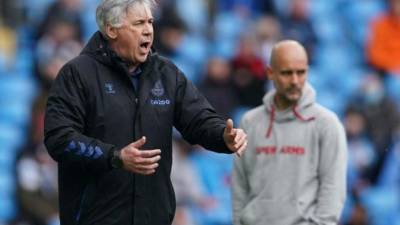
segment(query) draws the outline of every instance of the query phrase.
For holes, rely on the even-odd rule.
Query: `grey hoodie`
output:
[[[308,224],[329,225],[337,224],[344,204],[346,192],[346,180],[347,149],[344,129],[335,114],[315,102],[315,90],[307,83],[303,89],[303,94],[297,106],[283,111],[276,111],[273,100],[276,90],[269,91],[263,99],[264,104],[246,113],[241,122],[241,126],[248,135],[248,146],[241,158],[236,158],[234,164],[232,191],[233,197],[233,213],[235,225],[304,225]]]

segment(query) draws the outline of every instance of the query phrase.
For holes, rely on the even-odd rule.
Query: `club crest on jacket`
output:
[[[151,93],[155,96],[159,97],[163,95],[165,91],[162,84],[160,80],[158,80],[154,85],[152,89],[151,88]]]

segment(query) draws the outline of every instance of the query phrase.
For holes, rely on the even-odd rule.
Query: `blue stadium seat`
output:
[[[314,66],[310,66],[309,68],[308,75],[308,81],[317,91],[320,90],[326,89],[328,87],[327,83],[329,82],[329,77],[325,74],[323,70],[318,67]]]
[[[340,220],[341,224],[347,224],[348,220],[349,221],[352,211],[352,210],[354,206],[354,200],[350,193],[347,193],[347,195],[345,203]]]
[[[33,65],[34,57],[32,51],[29,46],[27,47],[22,47],[17,50],[17,53],[15,57],[16,59],[14,64],[13,69],[14,74],[25,77],[27,77],[31,76],[33,69]]]
[[[0,77],[5,76],[6,76],[7,72],[8,74],[7,69],[7,60],[5,55],[0,51]]]
[[[14,177],[10,171],[11,171],[15,168],[11,167],[8,171],[4,169],[0,169],[0,192],[6,193],[10,193],[14,192],[15,188],[15,181]]]
[[[6,101],[2,101],[2,105],[0,107],[0,123],[1,121],[14,124],[23,127],[25,127],[28,122],[29,122],[30,118],[31,110],[30,106],[31,105],[26,102],[10,101],[4,102]]]
[[[179,45],[178,53],[179,57],[185,58],[186,60],[190,62],[198,69],[203,67],[207,59],[208,53],[208,42],[198,35],[185,35],[180,46]],[[202,71],[198,71],[196,72],[200,72]]]
[[[2,153],[1,152],[7,149],[16,151],[17,150],[26,142],[25,137],[23,131],[14,125],[7,124],[3,123],[0,123],[0,154]],[[4,146],[6,147],[1,147]]]
[[[330,45],[325,45],[317,49],[314,54],[315,64],[321,69],[335,76],[343,74],[343,69],[350,69],[354,67],[354,66],[358,64],[359,59],[352,54],[351,55],[351,51],[348,51],[349,46],[345,44],[334,44]]]
[[[8,142],[4,141],[0,141],[0,171],[4,171],[8,170],[11,172],[12,172],[10,168],[12,168],[15,166],[16,154],[14,149],[10,146]]]
[[[238,42],[237,40],[229,39],[224,40],[220,40],[218,39],[212,44],[211,53],[213,55],[217,55],[228,59],[233,58],[233,57],[235,53]]]
[[[198,83],[200,79],[200,75],[197,73],[196,68],[193,63],[189,61],[186,58],[178,56],[176,57],[172,57],[171,59],[176,65],[185,75],[187,78],[195,84],[197,84]]]
[[[384,82],[385,86],[385,90],[386,90],[388,95],[392,98],[400,105],[400,77],[399,75],[391,74],[390,74],[385,78]]]
[[[348,67],[350,68],[342,68],[342,69],[341,73],[336,73],[336,76],[332,75],[331,80],[332,88],[335,89],[342,99],[348,99],[354,95],[359,89],[363,79],[365,78],[366,71],[361,68],[355,68],[357,67],[352,68]]]
[[[197,151],[189,157],[198,173],[203,185],[202,189],[205,191],[206,195],[213,197],[217,202],[216,206],[210,210],[194,209],[193,211],[195,220],[199,222],[199,224],[232,224],[231,202],[230,185],[231,187],[230,178],[232,167],[232,156],[224,154],[217,154],[207,151]]]
[[[183,0],[176,0],[176,9],[180,17],[182,18],[189,29],[189,32],[195,34],[204,35],[206,32],[208,20],[207,6],[205,1],[201,0],[189,0],[191,1]]]
[[[326,90],[316,90],[318,91],[317,100],[320,104],[335,112],[341,118],[344,112],[344,108],[347,104],[346,100],[342,99],[337,93],[338,92],[334,90],[330,90],[324,89]]]
[[[14,198],[13,193],[9,193],[0,191],[0,200],[1,198],[0,205],[0,222],[4,221],[8,221],[14,218],[16,214],[17,210],[15,200],[14,201],[15,197]]]
[[[320,0],[318,1],[313,1],[311,5],[310,3],[310,11],[311,19],[314,21],[318,21],[319,19],[323,19],[328,15],[333,15],[336,9],[335,10],[336,5],[334,1]]]
[[[0,102],[1,102],[0,106],[9,101],[16,101],[20,102],[29,103],[33,100],[36,95],[37,91],[37,87],[33,78],[29,78],[20,76],[16,76],[15,74],[12,76],[4,76],[0,77]]]
[[[26,25],[24,25],[17,28],[16,29],[18,41],[17,44],[17,48],[19,49],[23,48],[26,49],[31,50],[33,45],[34,45],[34,28],[30,26]]]
[[[361,3],[356,1],[348,1],[342,6],[343,14],[346,18],[346,24],[348,29],[352,31],[348,33],[353,36],[353,40],[355,40],[357,45],[364,46],[366,40],[368,36],[369,25],[373,18],[377,16],[381,12],[384,10],[384,1],[372,0],[365,0]]]
[[[214,37],[218,40],[238,40],[240,35],[240,33],[246,26],[245,27],[246,22],[241,18],[239,16],[232,12],[226,12],[222,13],[218,13],[215,19],[214,29],[216,37]]]
[[[34,4],[33,5],[31,0],[23,0],[23,2],[19,4],[23,4],[21,5],[25,6],[26,10],[27,21],[29,21],[33,24],[31,25],[36,25],[38,24],[44,19],[45,13],[50,4],[54,2],[56,0],[35,0]]]
[[[245,112],[246,112],[251,109],[251,108],[243,106],[240,106],[235,108],[232,116],[232,120],[236,123],[234,125],[235,127],[239,126],[239,124]]]
[[[335,15],[330,17],[326,15],[320,19],[316,20],[313,20],[312,23],[318,38],[318,41],[322,44],[320,45],[331,44],[335,44],[342,43],[346,41],[345,37],[343,34],[343,30]]]
[[[393,224],[396,218],[399,208],[400,197],[399,196],[400,193],[398,189],[386,188],[372,187],[367,189],[362,192],[360,196],[360,200],[362,204],[365,208],[370,218],[369,222],[370,221],[372,225],[388,225]]]
[[[83,24],[83,38],[85,42],[87,42],[93,34],[95,32],[98,30],[95,13],[96,12],[96,8],[99,1],[100,0],[83,0],[83,9],[81,15],[82,20]]]

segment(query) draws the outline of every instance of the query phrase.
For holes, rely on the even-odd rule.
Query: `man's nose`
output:
[[[291,83],[296,84],[299,82],[299,76],[295,73],[294,73],[291,80]]]
[[[146,35],[151,35],[153,32],[153,25],[149,23],[148,22],[145,26],[144,31],[143,29],[143,34]]]

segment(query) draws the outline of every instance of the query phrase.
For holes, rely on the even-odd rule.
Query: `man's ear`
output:
[[[112,39],[116,39],[118,35],[117,30],[117,29],[109,24],[107,24],[106,27],[106,33],[108,38]]]
[[[272,67],[267,65],[266,68],[266,74],[268,79],[271,80],[272,80],[273,76],[273,71]]]

